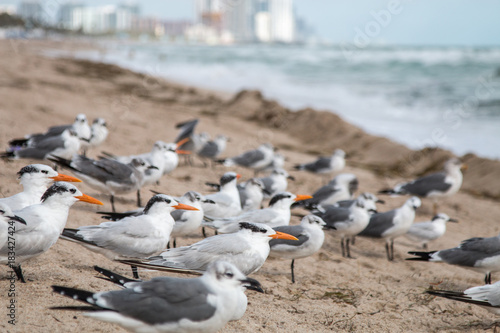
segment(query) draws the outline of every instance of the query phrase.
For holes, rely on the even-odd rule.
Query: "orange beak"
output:
[[[294,240],[298,240],[297,238],[289,234],[281,232],[276,231],[276,234],[268,236],[271,237],[273,239],[279,239]]]
[[[60,174],[60,172],[57,176],[51,177],[49,177],[55,181],[59,181],[74,182],[82,182],[81,180],[75,177],[73,177],[68,175]]]
[[[175,153],[176,152],[177,154],[184,155],[188,155],[192,153],[189,151],[182,150],[176,149]]]
[[[200,210],[196,208],[189,205],[184,204],[180,203],[178,205],[172,206],[177,209],[188,210],[193,210],[197,211]]]
[[[76,196],[76,198],[80,201],[81,201],[93,204],[102,205],[104,204],[100,201],[92,197],[85,194],[81,195],[83,196]]]
[[[296,199],[295,197],[294,201],[298,202],[296,201],[300,201],[313,198],[312,196],[308,195],[296,195]]]
[[[188,138],[185,138],[181,140],[177,143],[177,148],[181,146],[185,143],[189,141],[190,140],[189,136]]]
[[[240,173],[239,175],[238,173],[236,176],[236,179],[240,179],[241,177]]]

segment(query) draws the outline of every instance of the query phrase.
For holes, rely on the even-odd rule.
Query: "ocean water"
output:
[[[105,42],[106,52],[83,52],[77,56],[116,64],[152,75],[157,75],[176,81],[205,88],[233,92],[243,89],[260,89],[266,97],[275,99],[286,106],[295,110],[306,107],[332,111],[370,133],[387,137],[415,149],[431,146],[449,149],[459,155],[471,152],[483,157],[500,158],[500,47],[438,47],[380,46],[358,49],[336,45],[244,45],[222,46],[193,45],[157,42],[140,43],[120,42]]]

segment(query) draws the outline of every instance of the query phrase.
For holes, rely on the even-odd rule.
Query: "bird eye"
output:
[[[46,170],[42,170],[41,173],[46,174],[48,174],[48,171]]]
[[[226,272],[225,275],[226,277],[231,278],[235,275],[231,272]]]
[[[0,210],[0,214],[4,214],[6,212],[4,210]]]
[[[171,202],[171,200],[169,199],[167,199],[165,200],[167,204],[170,204]]]
[[[74,194],[75,192],[76,194],[76,189],[71,189],[70,192]]]

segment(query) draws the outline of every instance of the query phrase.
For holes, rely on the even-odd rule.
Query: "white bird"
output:
[[[341,249],[343,257],[351,258],[350,249],[350,239],[358,234],[366,228],[370,220],[371,215],[373,212],[372,200],[366,200],[364,196],[360,195],[354,202],[354,203],[347,207],[338,207],[334,205],[321,206],[322,211],[314,211],[314,214],[322,218],[327,224],[335,229],[334,233],[341,237]]]
[[[281,192],[286,192],[288,185],[288,179],[295,180],[295,178],[289,175],[288,172],[283,169],[279,168],[274,168],[269,176],[265,177],[257,178],[263,182],[265,191],[269,193],[267,195],[265,192],[265,197],[271,197]]]
[[[276,232],[268,226],[263,224],[246,222],[240,222],[239,225],[240,230],[235,233],[211,236],[191,245],[167,250],[159,255],[143,260],[127,260],[119,262],[139,267],[158,270],[201,273],[207,270],[210,263],[219,260],[227,261],[233,264],[245,274],[247,275],[257,271],[264,263],[268,256],[270,251],[269,242],[272,239],[292,239],[297,240],[297,238],[287,234]]]
[[[407,258],[407,260],[418,261],[443,262],[448,264],[455,265],[473,270],[485,274],[485,284],[491,284],[491,273],[500,271],[500,235],[486,238],[480,237],[476,237],[465,240],[457,247],[443,250],[427,252],[419,252],[413,251],[408,253],[418,257],[413,258]]]
[[[309,210],[314,209],[321,205],[335,204],[338,201],[351,199],[359,184],[357,177],[354,174],[344,173],[338,175],[327,184],[328,185],[323,186],[313,193],[313,198],[294,204],[293,207],[301,206]]]
[[[378,213],[371,215],[369,224],[362,232],[357,235],[375,238],[383,238],[386,242],[386,251],[388,260],[391,261],[394,259],[394,239],[405,234],[409,229],[414,221],[416,209],[422,204],[418,197],[411,197],[399,208],[383,213]]]
[[[500,281],[493,284],[488,284],[467,289],[463,292],[450,291],[444,290],[427,290],[426,293],[436,296],[442,297],[466,303],[477,305],[482,307],[488,311],[495,314],[500,314]]]
[[[458,222],[456,219],[450,218],[447,214],[441,213],[433,217],[431,221],[416,223],[412,224],[406,235],[410,240],[421,243],[424,249],[427,249],[427,242],[440,238],[446,231],[446,222]]]
[[[445,163],[443,171],[431,174],[414,180],[409,182],[398,184],[392,189],[386,189],[379,192],[383,194],[402,195],[413,195],[424,198],[430,198],[434,200],[434,214],[437,214],[437,207],[436,200],[440,198],[451,196],[458,192],[462,184],[463,179],[462,170],[468,168],[457,158],[452,158]]]
[[[110,200],[113,212],[115,211],[114,198],[115,194],[123,194],[137,191],[143,185],[144,175],[146,170],[157,167],[151,165],[142,159],[138,158],[134,158],[130,163],[126,164],[120,162],[112,159],[107,159],[94,160],[81,155],[76,155],[70,160],[56,157],[48,159],[58,164],[73,171],[77,176],[84,180],[87,185],[99,191],[110,194]],[[139,202],[137,206],[141,206]]]
[[[0,264],[9,264],[15,272],[20,281],[25,282],[20,264],[29,259],[40,255],[48,251],[51,246],[55,244],[66,224],[70,208],[75,202],[80,201],[102,205],[100,201],[82,193],[72,184],[64,182],[56,182],[43,194],[40,204],[32,205],[15,212],[17,216],[21,217],[26,221],[26,225],[21,225],[16,229],[15,238],[15,257],[13,261],[9,259],[9,250],[8,246],[3,246],[0,250]]]
[[[261,171],[269,165],[273,161],[274,155],[274,148],[270,143],[266,143],[261,145],[256,149],[245,152],[237,156],[230,158],[228,158],[218,161],[224,164],[224,166],[230,167],[236,165],[248,168],[253,169],[255,173]]]
[[[74,177],[58,173],[48,166],[41,164],[31,164],[24,167],[17,173],[20,183],[23,187],[23,191],[9,197],[3,198],[0,199],[0,203],[6,204],[11,210],[16,211],[24,208],[28,206],[40,203],[40,199],[49,186],[55,181],[78,182],[82,181]]]
[[[25,146],[10,147],[6,152],[2,153],[1,158],[18,159],[22,158],[43,160],[48,159],[52,156],[55,156],[63,158],[69,158],[78,152],[81,146],[81,141],[73,130],[67,129],[60,134],[52,136],[44,137],[35,143]]]
[[[101,118],[95,118],[91,126],[91,133],[89,141],[89,144],[90,148],[94,148],[102,144],[106,139],[109,133],[105,119]]]
[[[241,212],[241,206],[239,194],[237,187],[237,181],[241,176],[233,172],[227,172],[220,178],[220,192],[205,195],[205,198],[215,202],[213,203],[202,203],[204,214],[216,218],[221,218],[235,216]]]
[[[227,218],[220,218],[216,219],[205,213],[205,219],[202,223],[202,226],[209,227],[216,230],[221,233],[232,233],[239,230],[238,222],[244,222],[242,221],[266,224],[272,228],[285,225],[289,225],[291,216],[291,212],[290,208],[293,203],[301,200],[305,200],[312,197],[307,195],[295,195],[289,192],[284,192],[276,195],[272,198],[269,204],[269,207],[245,212],[239,215]]]
[[[244,315],[247,305],[247,298],[243,291],[247,289],[263,292],[260,283],[256,280],[248,278],[233,265],[226,262],[219,261],[210,265],[201,277],[188,279],[184,278],[158,277],[146,282],[124,282],[125,289],[105,292],[95,293],[77,289],[57,286],[52,286],[54,292],[85,303],[91,306],[90,311],[86,315],[95,319],[120,325],[129,331],[136,332],[164,333],[169,332],[216,332],[223,328],[229,321],[239,319]],[[60,309],[71,309],[69,306]],[[74,309],[81,310],[81,306]]]
[[[220,154],[224,152],[228,139],[225,135],[219,135],[213,140],[207,141],[200,150],[196,152],[199,157],[203,159],[215,160]],[[204,160],[205,167],[208,165]]]
[[[16,222],[20,223],[25,225],[26,224],[25,220],[18,216],[13,213],[10,207],[5,204],[0,203],[0,249],[5,246],[9,247],[12,246],[15,250],[15,236],[17,228]]]
[[[369,192],[362,192],[356,199],[344,200],[338,201],[332,205],[331,206],[337,207],[348,208],[354,204],[356,203],[357,199],[361,199],[364,201],[365,207],[369,212],[375,213],[378,211],[377,207],[377,203],[384,204],[385,204],[385,201],[380,199],[376,196],[373,194]],[[318,209],[325,208],[329,206],[327,205],[323,205],[325,206],[318,206]]]
[[[320,157],[315,161],[310,163],[302,164],[298,164],[293,167],[297,170],[305,170],[313,173],[320,174],[339,172],[345,167],[345,152],[340,149],[336,149],[332,155],[328,157]]]
[[[257,178],[251,178],[246,182],[242,184],[238,184],[238,188],[240,200],[242,211],[249,211],[259,209],[261,208],[265,193],[264,186],[263,182]]]
[[[65,228],[62,233],[61,238],[75,242],[85,247],[94,252],[102,254],[111,260],[138,258],[145,258],[157,253],[166,248],[175,222],[170,213],[177,209],[190,210],[198,210],[191,206],[179,203],[169,196],[162,194],[157,194],[150,199],[144,209],[142,214],[138,216],[129,216],[115,222],[105,222],[98,225],[86,226],[82,226],[76,229]],[[138,278],[137,270],[133,268],[134,277]]]
[[[300,225],[274,227],[274,230],[288,234],[296,237],[299,241],[279,239],[274,239],[270,241],[270,245],[271,249],[270,256],[278,258],[291,259],[291,277],[292,283],[295,283],[294,272],[294,260],[310,256],[317,252],[323,245],[325,235],[323,229],[326,228],[334,228],[327,225],[320,217],[313,215],[308,215],[302,218]]]

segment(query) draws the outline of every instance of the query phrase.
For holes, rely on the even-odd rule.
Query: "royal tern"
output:
[[[64,229],[60,238],[76,242],[94,252],[102,254],[111,260],[136,258],[145,258],[161,251],[167,247],[174,224],[174,220],[170,213],[177,209],[190,210],[198,210],[191,206],[179,203],[169,196],[163,194],[159,194],[152,197],[145,206],[142,214],[138,216],[130,216],[115,222],[104,222],[99,225],[83,226],[76,229]],[[133,269],[134,277],[138,278],[137,270]]]
[[[0,203],[0,249],[7,245],[9,246],[8,242],[10,241],[13,247],[15,248],[15,236],[17,223],[26,224],[26,221],[22,218],[18,216],[13,213],[10,207],[3,203]]]
[[[203,273],[212,262],[219,260],[227,261],[233,264],[245,274],[247,275],[257,271],[264,263],[268,256],[270,251],[269,242],[272,239],[290,239],[297,240],[297,238],[287,234],[276,232],[268,226],[263,224],[246,222],[240,222],[239,225],[240,230],[236,233],[217,235],[206,238],[192,245],[167,250],[158,256],[151,257],[145,260],[128,260],[119,262],[149,269],[184,272],[185,271]]]
[[[12,196],[0,199],[0,203],[6,204],[11,210],[16,211],[24,208],[28,206],[40,203],[40,199],[49,186],[55,181],[78,182],[82,181],[74,177],[58,173],[48,166],[41,164],[31,164],[24,167],[17,173],[20,183],[23,187],[23,191]]]
[[[455,265],[473,270],[485,274],[485,284],[491,284],[491,273],[500,271],[500,235],[488,238],[476,237],[465,240],[457,247],[443,250],[427,252],[419,252],[413,251],[408,253],[418,257],[413,258],[407,258],[407,260],[418,261],[443,262],[448,264]]]
[[[270,241],[270,247],[271,249],[270,256],[285,259],[291,259],[291,277],[292,283],[295,283],[294,272],[294,260],[310,256],[317,252],[322,246],[325,237],[323,228],[334,229],[334,227],[328,226],[320,217],[313,215],[308,215],[301,219],[300,225],[286,226],[282,226],[274,228],[275,231],[282,232],[296,237],[299,241],[280,239],[274,239]]]
[[[405,234],[409,229],[414,221],[416,209],[422,204],[418,197],[411,197],[399,208],[383,213],[378,213],[371,215],[368,226],[360,233],[357,235],[374,238],[383,238],[386,242],[386,250],[388,261],[394,261],[394,239]]]
[[[209,227],[216,230],[221,233],[231,233],[239,230],[238,222],[245,221],[266,224],[272,228],[287,225],[290,223],[291,214],[290,207],[295,202],[312,198],[308,195],[295,195],[289,192],[282,192],[274,196],[269,203],[269,207],[245,212],[239,215],[227,218],[214,218],[205,213],[205,219],[202,223],[202,226]]]
[[[72,184],[64,182],[56,182],[46,190],[41,199],[41,203],[29,206],[14,213],[26,221],[26,225],[21,225],[16,229],[15,236],[15,247],[14,251],[6,245],[0,249],[0,264],[7,264],[11,266],[20,280],[25,282],[20,264],[29,259],[40,255],[47,251],[56,242],[64,228],[68,217],[70,207],[76,202],[79,201],[102,205],[100,201],[82,193]],[[15,252],[14,260],[9,259],[11,252]]]
[[[446,222],[458,222],[456,219],[450,218],[447,214],[441,213],[433,217],[431,221],[422,222],[418,223],[413,223],[405,236],[413,241],[418,242],[422,245],[424,249],[427,249],[427,243],[443,236],[446,231]]]
[[[241,204],[236,182],[241,176],[233,172],[227,172],[220,178],[220,192],[205,195],[205,198],[215,202],[213,203],[202,203],[204,214],[216,218],[222,218],[234,216],[241,212]]]
[[[57,286],[52,286],[54,292],[91,305],[85,310],[91,310],[86,315],[95,319],[120,325],[130,331],[135,332],[217,332],[232,320],[236,320],[242,317],[247,307],[247,298],[244,292],[246,288],[263,292],[260,283],[253,279],[248,278],[233,265],[229,263],[219,261],[210,265],[201,277],[188,279],[184,278],[158,277],[146,282],[125,282],[125,289],[105,292],[95,293],[77,289]],[[61,307],[53,309],[73,309],[70,307]],[[75,310],[81,310],[83,307],[76,307]]]

